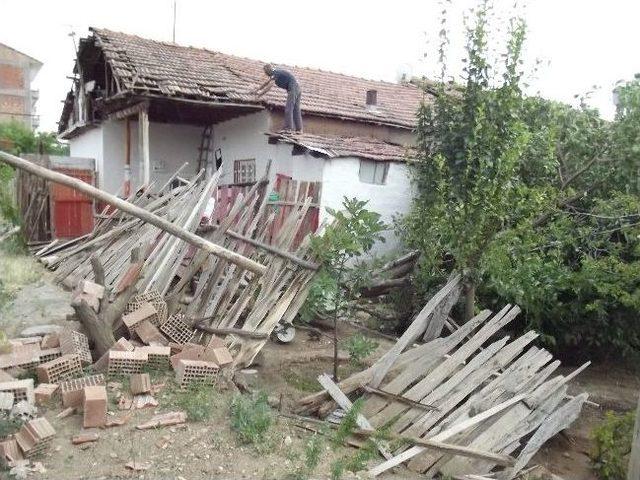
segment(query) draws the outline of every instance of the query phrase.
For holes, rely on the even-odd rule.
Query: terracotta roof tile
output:
[[[91,29],[97,42],[124,88],[139,93],[147,92],[163,95],[224,102],[262,104],[270,107],[283,108],[287,92],[278,88],[272,88],[263,98],[258,98],[250,92],[266,79],[263,70],[264,62],[197,48],[146,39],[136,36],[103,29]],[[321,70],[292,66],[282,66],[295,75],[302,89],[302,110],[306,113],[393,125],[408,128],[415,126],[415,114],[423,95],[421,89],[412,84],[399,84],[370,80]],[[365,105],[366,91],[372,89],[377,90],[378,105],[374,110]]]
[[[332,158],[350,157],[363,158],[378,161],[391,161],[404,162],[410,158],[406,154],[411,152],[407,147],[382,141],[374,138],[352,137],[347,137],[331,135],[320,135],[300,133],[284,133],[268,133],[269,137],[283,143],[301,146],[319,154]]]

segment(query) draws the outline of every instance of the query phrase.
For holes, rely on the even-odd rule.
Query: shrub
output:
[[[267,440],[267,433],[273,422],[273,416],[267,400],[267,395],[263,392],[250,396],[237,395],[232,401],[231,406],[231,425],[233,429],[242,443],[249,444],[259,445]]]
[[[348,338],[348,339],[345,343],[345,347],[349,353],[351,364],[358,366],[362,365],[363,360],[374,352],[378,346],[378,343],[360,334],[356,334]]]
[[[628,463],[628,458],[631,448],[635,416],[635,412],[629,412],[623,415],[617,415],[609,410],[606,415],[604,421],[592,431],[592,435],[595,446],[592,455],[593,468],[600,479],[605,480],[625,480]]]

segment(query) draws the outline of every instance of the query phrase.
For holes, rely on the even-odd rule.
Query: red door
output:
[[[92,199],[68,187],[53,183],[51,185],[51,196],[54,233],[54,238],[73,238],[81,236],[91,232],[94,227],[94,207]],[[95,180],[93,171],[88,169],[77,169],[54,167],[55,172],[56,171],[81,180],[93,186]]]

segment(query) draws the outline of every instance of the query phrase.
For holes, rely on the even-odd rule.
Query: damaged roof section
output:
[[[82,40],[80,51],[81,61],[87,60],[83,57],[83,46],[94,46],[101,50],[121,89],[136,94],[152,94],[175,98],[187,98],[197,100],[259,105],[275,108],[283,108],[286,98],[285,90],[274,88],[262,97],[257,97],[252,91],[266,79],[263,70],[264,62],[225,54],[213,51],[146,39],[136,36],[103,29],[92,28],[93,36]],[[415,124],[415,113],[423,96],[421,88],[409,83],[398,84],[364,79],[331,72],[292,66],[283,66],[297,77],[303,91],[301,105],[304,113],[407,128],[413,128]],[[367,91],[376,91],[376,106],[366,105]],[[92,49],[87,47],[88,55]]]
[[[330,158],[354,157],[377,161],[407,162],[411,157],[411,150],[404,146],[383,141],[375,138],[355,137],[348,137],[332,135],[320,135],[301,133],[279,133],[268,133],[270,143],[286,143],[307,151]]]

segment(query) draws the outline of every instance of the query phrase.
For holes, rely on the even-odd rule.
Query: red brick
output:
[[[14,397],[14,402],[17,403],[24,400],[33,405],[35,399],[34,396],[34,380],[30,377],[29,379],[19,380],[14,380],[6,382],[0,382],[0,391],[13,393]]]
[[[158,314],[155,308],[152,304],[148,302],[143,302],[139,308],[132,312],[123,316],[122,318],[123,322],[130,332],[132,332],[138,324],[144,320],[149,319]]]
[[[60,345],[59,337],[57,333],[49,333],[44,336],[41,341],[40,346],[42,350],[53,348],[58,348]]]
[[[15,434],[15,438],[22,451],[27,458],[43,453],[49,447],[51,438],[55,435],[55,431],[48,421],[43,416],[32,420],[24,424],[19,431]]]
[[[202,383],[212,385],[216,383],[219,367],[215,362],[182,359],[178,361],[178,365],[176,369],[176,381],[182,388],[192,383]]]
[[[45,383],[41,383],[34,389],[35,399],[35,404],[41,406],[45,404],[50,402],[57,392],[59,388],[58,384]]]
[[[1,463],[7,466],[12,466],[18,461],[24,459],[22,453],[16,440],[12,438],[4,441],[0,442],[0,463]]]
[[[82,369],[79,356],[76,354],[68,354],[39,365],[36,369],[39,382],[50,383],[56,383],[61,380],[74,377],[82,374]]]
[[[63,330],[59,335],[61,349],[63,354],[77,354],[82,363],[86,365],[92,363],[92,359],[87,336],[79,332],[68,329]]]
[[[62,398],[63,407],[77,407],[82,405],[83,397],[83,389],[88,386],[103,385],[105,384],[105,376],[100,374],[80,378],[67,380],[60,383],[60,391]]]
[[[134,329],[135,333],[140,339],[144,343],[148,345],[165,345],[169,342],[162,334],[155,325],[154,325],[148,320],[143,320],[136,325]]]
[[[148,373],[144,373],[142,374],[134,374],[130,376],[130,389],[132,394],[135,395],[149,393],[151,389],[151,384],[150,377]]]
[[[83,409],[84,411],[83,424],[84,428],[101,427],[106,424],[107,406],[107,392],[105,386],[88,386],[83,389]]]
[[[213,361],[222,367],[233,363],[233,358],[230,353],[227,347],[219,347],[211,349],[207,349],[206,353],[212,356]]]
[[[127,374],[140,373],[141,369],[148,361],[148,353],[136,350],[132,352],[128,351],[114,351],[109,351],[108,370],[108,375],[121,374]]]

